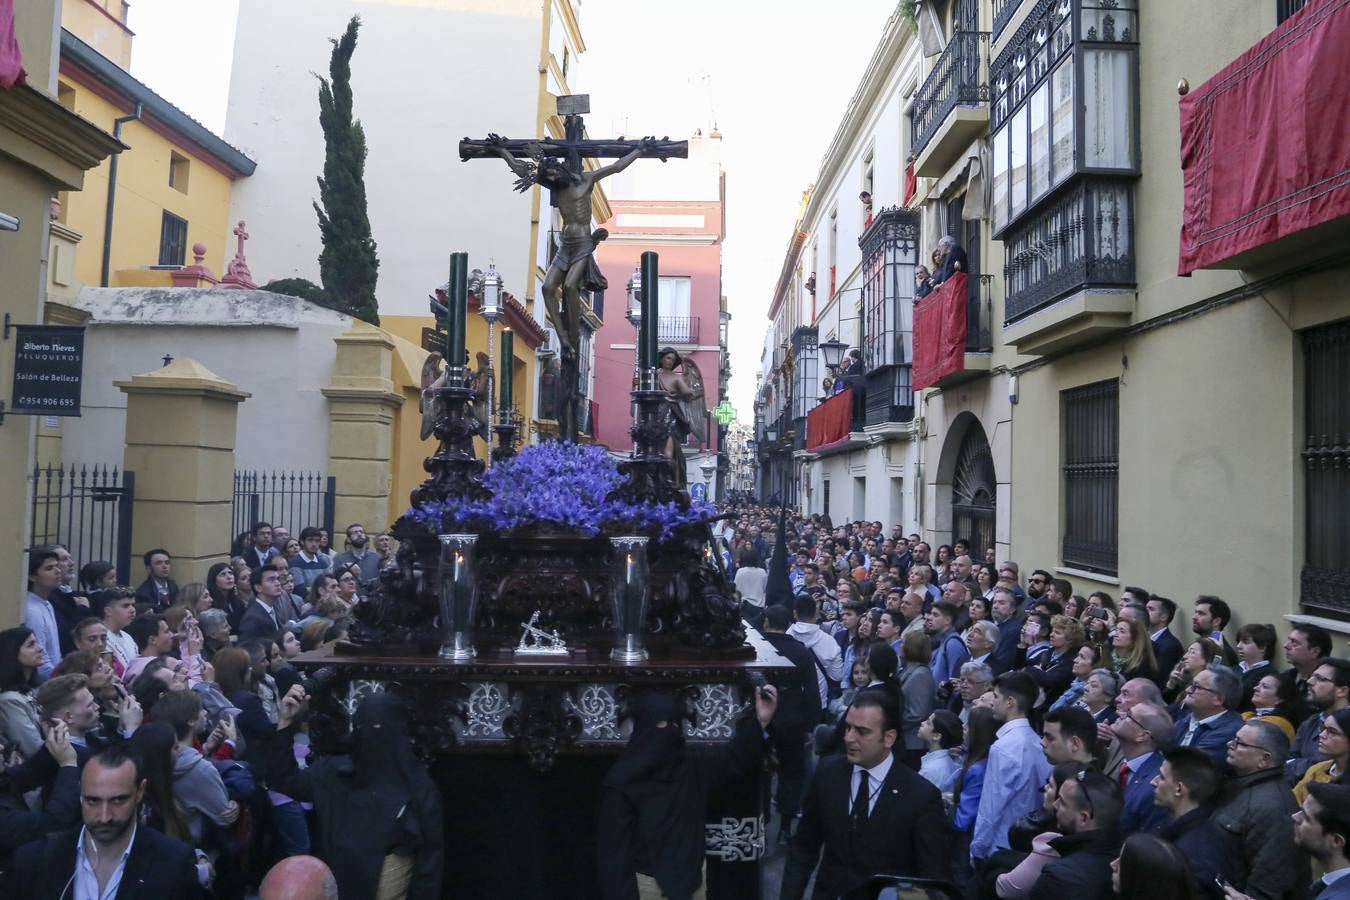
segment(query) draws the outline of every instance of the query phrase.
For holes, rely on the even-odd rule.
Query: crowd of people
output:
[[[951,880],[967,898],[1059,898],[1327,900],[1350,896],[1350,780],[1350,660],[1334,654],[1331,633],[1315,624],[1294,624],[1281,646],[1273,624],[1235,623],[1233,607],[1217,596],[1201,595],[1184,605],[1142,586],[1079,596],[1070,581],[1042,568],[1030,569],[963,540],[934,548],[920,536],[870,521],[835,527],[825,517],[788,515],[747,503],[717,524],[714,534],[748,622],[794,666],[791,675],[776,680],[780,701],[774,728],[778,841],[786,847],[783,900],[801,898],[814,871],[816,897],[859,897],[868,878],[881,872]]]
[[[211,566],[205,582],[175,583],[172,553],[158,548],[144,554],[145,580],[131,589],[106,560],[79,564],[62,545],[39,546],[28,551],[28,588],[21,625],[0,631],[0,896],[102,898],[115,896],[240,898],[260,890],[267,897],[439,897],[441,855],[439,797],[411,753],[405,710],[384,695],[362,703],[353,720],[353,757],[310,759],[308,696],[332,676],[329,670],[303,674],[289,662],[300,653],[344,638],[353,610],[394,557],[388,536],[369,537],[359,522],[346,528],[344,550],[333,553],[322,529],[305,526],[294,539],[285,528],[260,521],[243,537],[232,560]]]

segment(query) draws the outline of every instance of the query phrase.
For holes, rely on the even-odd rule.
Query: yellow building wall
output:
[[[186,265],[193,262],[191,247],[199,241],[207,246],[206,265],[218,276],[223,274],[225,260],[234,256],[235,241],[229,216],[232,179],[186,149],[140,122],[126,122],[120,138],[130,147],[120,155],[110,260],[110,286],[129,286],[146,284],[141,267],[157,264],[163,213],[165,209],[188,222]],[[83,285],[100,286],[110,162],[87,174],[84,191],[63,196],[62,222],[84,235],[76,262],[76,275]],[[115,119],[127,113],[63,74],[60,78],[62,104],[111,133]],[[187,191],[183,192],[168,185],[172,152],[188,158]]]
[[[124,3],[120,0],[64,0],[61,9],[61,26],[125,70],[130,70],[133,34],[122,22]]]
[[[431,316],[381,316],[381,328],[396,338],[392,376],[396,387],[405,397],[405,402],[395,413],[393,461],[393,487],[390,500],[390,522],[408,510],[410,492],[427,478],[422,462],[436,450],[435,439],[421,440],[420,372],[427,354],[421,347],[421,329],[435,327]],[[536,358],[534,352],[518,340],[515,344],[514,390],[515,406],[524,418],[524,434],[520,437],[521,445],[529,441],[529,423],[534,404]],[[471,356],[479,350],[487,348],[487,327],[481,316],[469,314],[466,341]],[[475,438],[475,450],[480,458],[486,459],[484,444]],[[499,322],[496,331],[498,338],[503,326]]]

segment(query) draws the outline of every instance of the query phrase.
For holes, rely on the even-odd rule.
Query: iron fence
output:
[[[31,545],[58,543],[65,545],[79,565],[95,561],[109,561],[116,567],[119,581],[126,584],[131,577],[131,542],[135,475],[112,465],[72,464],[68,466],[61,465],[35,466],[30,476],[32,485],[29,530]]]
[[[312,526],[326,529],[330,536],[330,542],[334,545],[336,478],[315,472],[270,472],[235,470],[234,477],[231,538],[250,531],[254,523],[262,521],[285,526],[296,536],[303,527]]]

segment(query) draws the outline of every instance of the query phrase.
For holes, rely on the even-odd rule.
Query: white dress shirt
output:
[[[135,841],[137,825],[133,820],[132,827],[132,836],[119,861],[102,892],[98,888],[98,878],[93,865],[86,855],[86,829],[82,828],[79,833],[75,871],[73,878],[74,889],[73,900],[113,900],[117,895],[124,872],[126,863]]]
[[[850,793],[847,799],[848,809],[851,815],[853,802],[857,794],[860,778],[868,778],[868,811],[869,817],[880,795],[881,789],[893,763],[893,756],[888,752],[884,759],[874,767],[867,769],[855,764],[850,783]]]

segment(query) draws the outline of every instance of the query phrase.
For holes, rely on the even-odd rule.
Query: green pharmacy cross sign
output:
[[[736,419],[737,415],[735,409],[727,400],[722,400],[712,411],[713,415],[722,426],[727,426]]]

